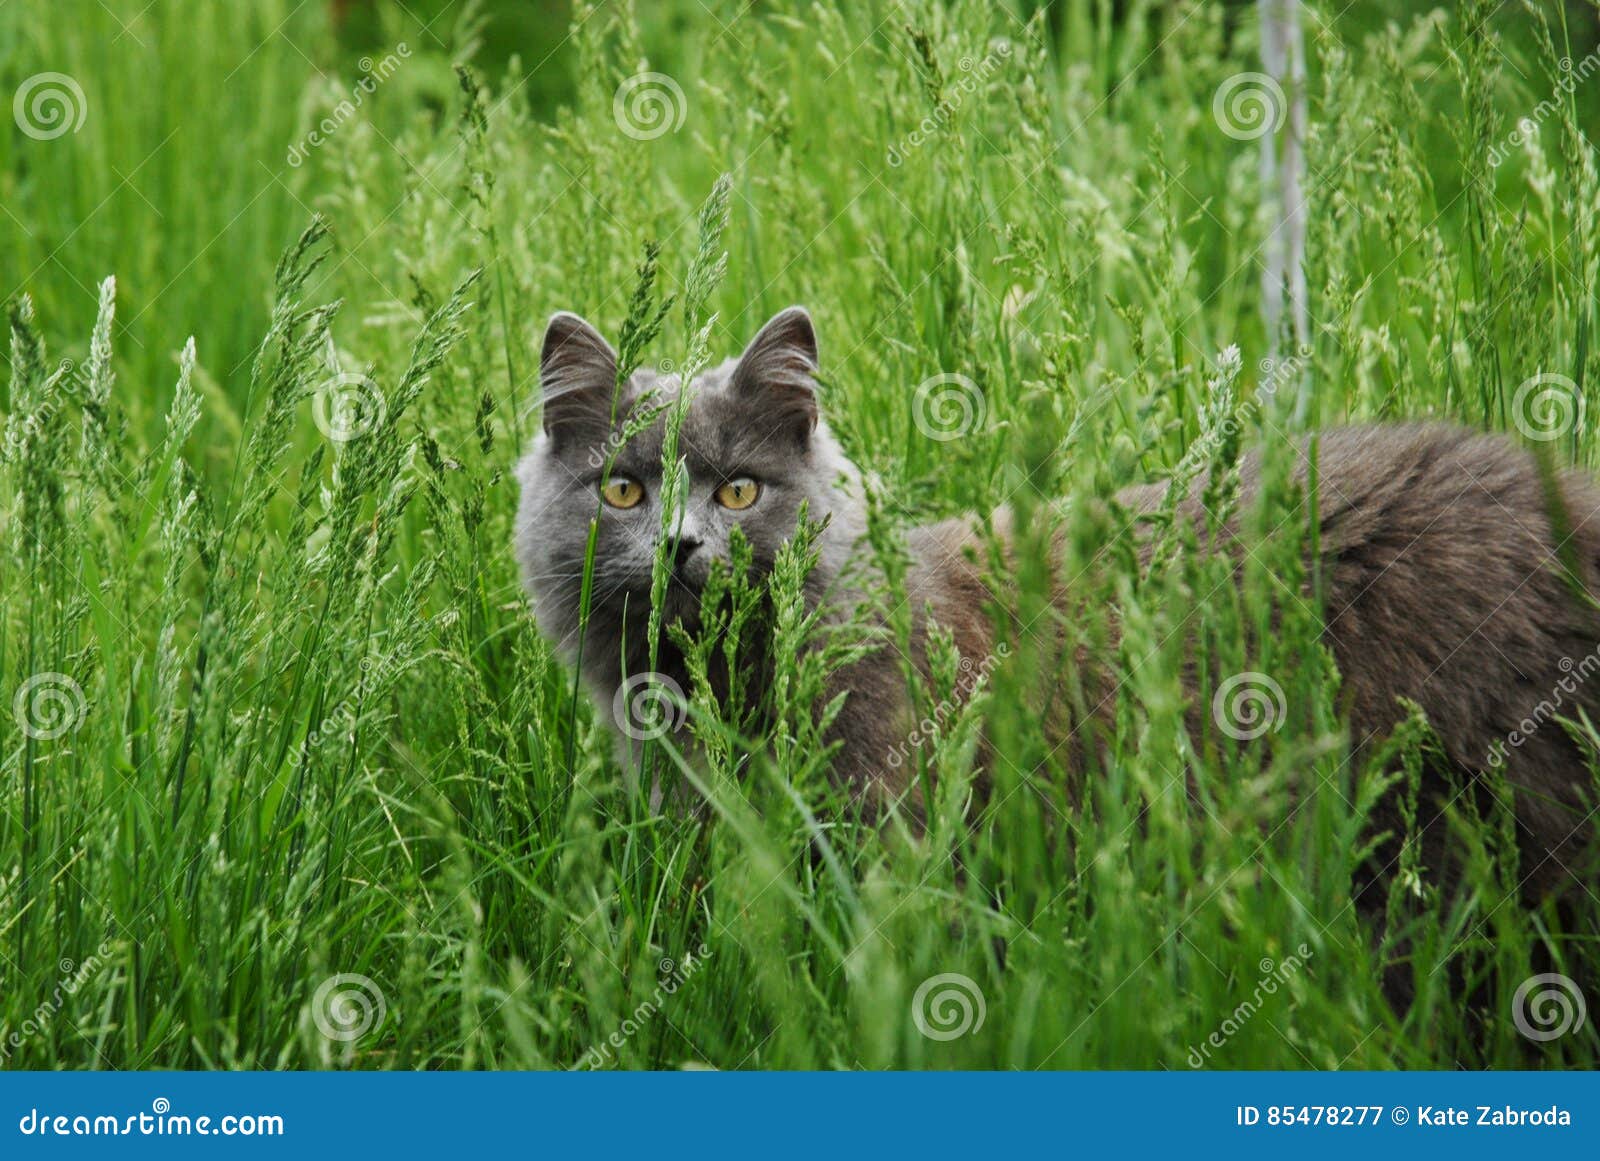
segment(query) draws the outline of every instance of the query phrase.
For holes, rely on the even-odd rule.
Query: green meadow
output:
[[[1600,895],[1526,905],[1506,811],[1450,811],[1465,885],[1443,895],[1403,835],[1381,926],[1350,904],[1377,797],[1412,794],[1433,739],[1415,716],[1370,761],[1352,762],[1305,552],[1318,530],[1288,474],[1298,433],[1348,421],[1437,416],[1511,433],[1564,463],[1600,468],[1595,422],[1600,15],[1586,3],[1310,4],[1303,9],[1305,83],[1238,103],[1239,76],[1263,70],[1257,7],[1232,3],[759,0],[504,4],[432,0],[10,0],[0,18],[0,290],[8,310],[0,414],[0,1068],[888,1068],[1592,1068],[1600,1057],[1593,1015],[1549,1039],[1526,1034],[1533,974],[1600,982]],[[1043,734],[1029,691],[1083,688],[1021,633],[960,712],[940,711],[963,670],[952,655],[909,685],[928,722],[901,758],[939,776],[925,828],[864,822],[830,786],[815,715],[829,653],[805,649],[808,625],[779,619],[793,665],[724,705],[690,690],[689,717],[711,750],[703,812],[656,814],[618,763],[609,720],[537,631],[510,552],[516,461],[537,429],[539,340],[552,311],[572,310],[678,368],[737,353],[767,318],[797,302],[817,321],[825,414],[873,485],[873,543],[888,577],[886,632],[906,631],[897,538],[910,525],[1010,505],[1025,549],[999,598],[1025,624],[1053,624],[1044,543],[1056,534],[1088,617],[1057,627],[1119,677],[1103,752],[1086,766]],[[1243,447],[1262,446],[1268,486],[1238,513],[1249,547],[1237,572],[1173,522],[1143,566],[1110,498],[1129,483],[1225,476]],[[1296,135],[1301,113],[1303,227],[1285,226],[1261,149]],[[1264,279],[1282,248],[1303,257],[1303,322]],[[1184,690],[1196,654],[1252,688]],[[987,800],[971,797],[979,737],[1001,754]],[[1242,691],[1241,718],[1184,707]],[[773,581],[779,607],[798,590],[798,565]],[[1384,979],[1404,979],[1413,1001],[1392,1005]]]

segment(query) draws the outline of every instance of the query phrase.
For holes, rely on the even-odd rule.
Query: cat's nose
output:
[[[675,564],[681,564],[687,561],[702,545],[703,541],[698,535],[684,534],[674,538],[671,547],[672,558]]]

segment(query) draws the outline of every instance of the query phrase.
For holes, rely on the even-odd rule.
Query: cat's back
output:
[[[1323,538],[1330,553],[1361,552],[1363,560],[1380,567],[1448,566],[1526,564],[1521,554],[1539,547],[1551,549],[1551,496],[1559,494],[1572,522],[1571,531],[1592,541],[1600,524],[1596,511],[1600,496],[1581,473],[1551,469],[1550,478],[1559,492],[1547,495],[1546,478],[1534,453],[1500,434],[1488,434],[1451,424],[1420,422],[1340,428],[1325,432],[1300,448],[1297,479],[1306,483],[1314,458]],[[1246,466],[1247,478],[1259,471],[1259,457],[1252,456]],[[1427,544],[1433,556],[1410,552],[1411,543]]]
[[[1363,651],[1387,669],[1422,686],[1459,674],[1458,660],[1469,656],[1480,675],[1483,652],[1500,653],[1519,685],[1555,661],[1549,650],[1592,652],[1600,640],[1600,623],[1586,594],[1600,590],[1600,493],[1577,473],[1543,472],[1535,455],[1506,438],[1437,423],[1336,429],[1320,436],[1314,452],[1327,636],[1343,652]],[[1307,482],[1312,458],[1309,446],[1303,453],[1297,476]],[[1246,487],[1258,466],[1254,460],[1246,466]]]
[[[1386,732],[1404,713],[1401,698],[1421,704],[1451,763],[1467,775],[1502,768],[1516,792],[1518,815],[1529,843],[1523,873],[1533,880],[1558,881],[1595,828],[1586,820],[1590,781],[1584,756],[1557,720],[1586,710],[1600,723],[1600,620],[1591,594],[1600,592],[1600,491],[1582,474],[1542,469],[1537,456],[1508,439],[1439,423],[1334,429],[1318,438],[1315,457],[1326,640],[1341,668],[1356,747]],[[1303,454],[1298,475],[1306,481],[1312,456]],[[1258,463],[1245,466],[1247,488]]]

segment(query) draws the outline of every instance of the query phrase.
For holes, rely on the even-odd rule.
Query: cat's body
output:
[[[1353,744],[1359,749],[1381,737],[1405,714],[1402,697],[1422,705],[1462,786],[1475,786],[1474,772],[1501,765],[1513,786],[1525,884],[1534,893],[1593,880],[1595,781],[1566,730],[1542,711],[1555,698],[1565,718],[1586,710],[1600,723],[1600,615],[1582,593],[1600,591],[1600,492],[1572,473],[1551,482],[1561,502],[1552,506],[1535,458],[1507,441],[1440,424],[1332,430],[1319,440],[1320,558],[1328,643],[1342,674]],[[632,404],[651,386],[670,401],[678,384],[643,371],[629,379],[613,404],[615,357],[599,335],[573,315],[553,319],[544,349],[545,432],[521,468],[518,551],[540,626],[580,667],[595,696],[607,707],[627,678],[648,668],[644,630],[660,515],[649,503],[660,480],[661,418],[617,451],[610,478],[637,481],[643,498],[622,509],[598,500],[605,462]],[[711,559],[724,554],[735,523],[751,542],[759,570],[794,532],[801,504],[828,523],[806,594],[810,603],[848,609],[854,595],[844,578],[865,526],[858,475],[818,415],[814,390],[815,340],[803,310],[777,315],[743,354],[699,378],[679,443],[691,476],[677,561],[667,600],[667,615],[692,618]],[[833,675],[848,699],[835,724],[835,776],[872,801],[918,802],[911,764],[894,759],[914,725],[900,660],[887,645]],[[986,658],[995,647],[982,546],[969,522],[956,520],[913,530],[905,596],[913,615],[913,662],[923,668],[927,614],[951,632],[963,658]],[[579,653],[579,598],[590,520],[600,518],[590,617]],[[1081,673],[1092,711],[1109,710],[1115,674]],[[1120,499],[1135,512],[1160,505],[1163,487],[1130,488]],[[728,481],[755,482],[758,499],[746,509],[730,510],[718,498],[747,496]],[[1259,483],[1259,459],[1247,455],[1240,474],[1246,504]],[[1446,827],[1435,820],[1424,859],[1441,864]],[[1064,585],[1055,600],[1066,617],[1091,615]],[[680,684],[671,648],[662,648],[657,667]],[[1433,820],[1447,797],[1444,783],[1428,787]],[[1198,494],[1181,502],[1179,515],[1201,519]],[[1394,814],[1380,808],[1378,826],[1393,828]],[[1072,726],[1047,720],[1046,728],[1065,734]],[[994,522],[1004,540],[1004,512]]]

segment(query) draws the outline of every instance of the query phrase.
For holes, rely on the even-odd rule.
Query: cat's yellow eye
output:
[[[755,503],[760,493],[760,485],[755,481],[747,477],[741,477],[721,485],[714,494],[718,503],[728,509],[737,511],[747,509]]]
[[[626,510],[637,506],[644,497],[644,490],[641,484],[627,477],[615,476],[601,486],[601,495],[606,504],[614,508]]]

